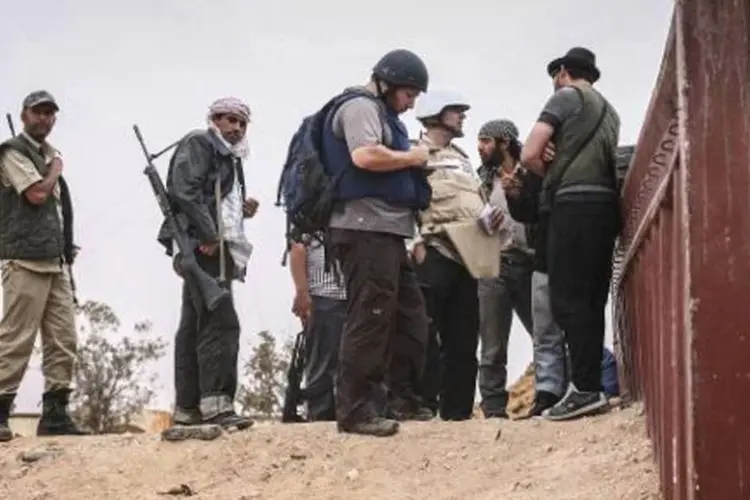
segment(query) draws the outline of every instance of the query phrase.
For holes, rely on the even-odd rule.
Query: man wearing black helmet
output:
[[[620,223],[615,162],[621,120],[616,111],[592,85],[601,77],[593,52],[577,46],[565,55],[552,61],[547,68],[555,89],[530,134],[522,151],[521,160],[526,167],[544,178],[539,210],[549,213],[548,266],[550,301],[555,321],[565,333],[572,364],[572,381],[565,396],[554,406],[541,414],[551,420],[565,420],[602,411],[609,406],[601,386],[601,372],[605,327],[604,309],[607,301],[612,269],[612,253]],[[544,145],[551,139],[557,151],[554,160],[548,163],[542,158]]]
[[[385,55],[373,68],[371,79],[366,85],[347,89],[343,98],[327,117],[323,129],[323,152],[328,172],[334,180],[336,207],[330,221],[330,233],[335,255],[342,265],[348,300],[346,324],[342,335],[337,386],[337,418],[339,431],[380,436],[394,435],[398,430],[398,422],[384,417],[376,409],[381,382],[388,386],[390,414],[397,419],[419,419],[431,417],[431,412],[423,407],[415,391],[423,369],[427,331],[427,321],[424,300],[407,254],[404,239],[414,237],[417,211],[428,206],[432,194],[423,169],[428,159],[428,147],[411,146],[406,128],[398,115],[412,108],[418,95],[428,88],[428,71],[418,55],[406,50],[394,50]]]

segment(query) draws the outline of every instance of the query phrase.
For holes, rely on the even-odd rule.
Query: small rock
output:
[[[356,469],[351,469],[346,475],[347,479],[353,481],[358,479],[360,475],[359,471]]]
[[[549,453],[553,452],[554,450],[554,446],[552,445],[547,445],[545,449],[546,452]]]
[[[307,451],[301,450],[293,450],[289,455],[291,459],[296,460],[303,460],[307,459],[311,456],[310,455]]]
[[[19,460],[25,463],[33,463],[45,459],[50,459],[54,458],[61,453],[61,449],[52,447],[44,446],[21,452],[18,456]]]
[[[184,484],[180,484],[179,486],[173,487],[167,490],[158,492],[156,493],[160,495],[185,496],[192,496],[196,493],[188,485]]]
[[[516,491],[520,489],[527,489],[531,488],[532,484],[531,481],[527,480],[520,480],[522,481],[517,481],[512,485],[511,490],[512,491]]]

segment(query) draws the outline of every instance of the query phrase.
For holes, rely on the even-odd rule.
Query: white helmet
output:
[[[422,120],[440,115],[443,110],[448,107],[460,107],[465,111],[470,109],[470,105],[462,94],[452,89],[436,89],[423,94],[417,101],[415,108],[415,115],[418,120]]]

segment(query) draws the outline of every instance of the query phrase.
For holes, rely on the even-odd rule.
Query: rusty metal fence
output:
[[[616,351],[621,361],[621,378],[627,396],[643,401],[665,500],[750,500],[750,0],[686,0],[676,2],[674,17],[655,89],[623,189],[624,230],[617,247],[612,295]]]

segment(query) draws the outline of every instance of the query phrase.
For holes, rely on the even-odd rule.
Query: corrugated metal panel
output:
[[[613,293],[616,347],[621,359],[621,378],[629,396],[645,402],[648,428],[660,470],[666,500],[750,500],[750,332],[750,29],[750,0],[697,0],[678,2],[660,73],[623,190],[624,231],[617,249]]]

